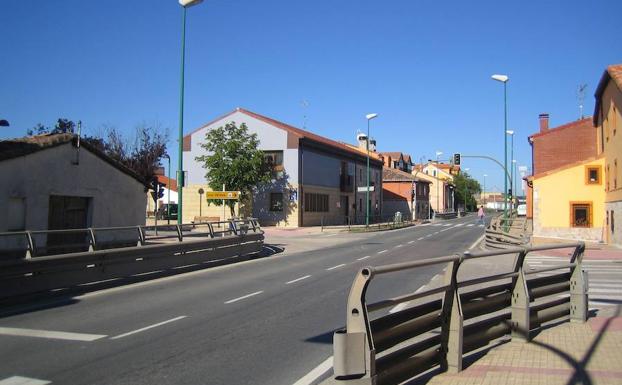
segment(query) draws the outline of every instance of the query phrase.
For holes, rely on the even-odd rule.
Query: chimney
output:
[[[367,136],[365,135],[366,134],[361,133],[357,134],[357,143],[359,148],[363,150],[366,150],[367,146]]]
[[[371,138],[370,137],[369,146],[369,150],[372,152],[376,152],[376,140]]]
[[[549,127],[549,114],[547,113],[542,113],[539,115],[540,133],[548,131]]]

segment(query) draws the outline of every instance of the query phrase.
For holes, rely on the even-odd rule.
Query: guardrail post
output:
[[[214,238],[214,232],[213,225],[210,223],[208,223],[209,234],[211,238]]]
[[[576,248],[570,262],[577,264],[571,269],[570,286],[570,318],[571,322],[586,322],[588,314],[588,279],[587,272],[583,271],[582,264],[583,254],[586,246],[583,243]]]
[[[445,284],[450,286],[446,291],[444,296],[441,315],[442,319],[441,330],[441,369],[454,373],[460,372],[462,368],[463,338],[463,316],[457,284],[457,274],[462,258],[461,256],[459,260],[449,263],[445,275]]]
[[[138,235],[138,239],[137,246],[143,246],[145,243],[145,235],[144,230],[141,226],[137,226]]]
[[[238,230],[234,220],[232,219],[229,220],[229,225],[230,229],[233,233],[234,235],[238,235]]]
[[[346,321],[346,329],[335,332],[333,339],[333,368],[335,380],[355,384],[376,384],[375,361],[375,351],[373,346],[365,301],[365,293],[372,275],[368,268],[364,268],[356,276],[348,297]]]
[[[183,236],[181,227],[178,223],[176,226],[177,235],[178,237],[178,241],[181,242],[183,241]]]
[[[522,342],[528,342],[530,339],[530,300],[527,283],[523,267],[527,251],[523,250],[517,257],[515,264],[515,271],[518,272],[518,277],[513,280],[513,284],[511,300],[511,336],[512,340]]]
[[[94,231],[92,228],[88,228],[89,240],[89,246],[88,251],[91,252],[95,250],[96,250],[96,240],[95,236]]]
[[[31,233],[30,231],[26,231],[25,236],[26,234],[27,247],[25,257],[25,259],[31,259],[31,258],[36,256],[35,248]]]

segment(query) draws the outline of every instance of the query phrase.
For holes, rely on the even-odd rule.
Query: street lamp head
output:
[[[366,119],[369,120],[376,118],[379,115],[376,113],[371,113],[366,115]]]
[[[512,161],[512,163],[516,163],[517,162],[514,158]]]
[[[509,77],[505,75],[496,74],[491,76],[492,79],[498,81],[505,83],[509,80]]]
[[[489,176],[487,174],[483,174],[484,178],[485,177]]]
[[[510,135],[514,135],[514,131],[512,130],[508,130],[507,129],[506,134]]]
[[[187,8],[190,7],[200,4],[203,0],[179,0],[179,4],[183,7]]]
[[[436,155],[437,157],[443,154],[443,152],[441,151],[436,151]]]

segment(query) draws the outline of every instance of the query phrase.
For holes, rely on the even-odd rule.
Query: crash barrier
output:
[[[485,246],[489,249],[502,249],[510,247],[517,247],[529,244],[530,239],[527,233],[527,222],[525,217],[518,217],[514,214],[505,219],[501,216],[497,216],[492,219],[490,225],[486,228],[485,235]]]
[[[365,267],[356,275],[348,297],[346,328],[334,333],[334,375],[336,381],[350,384],[396,384],[410,379],[438,365],[442,371],[462,371],[463,355],[485,346],[494,340],[507,334],[514,340],[526,342],[542,324],[570,315],[570,320],[585,322],[587,318],[587,277],[582,269],[583,243],[572,243],[510,249],[502,251],[469,253],[377,267]],[[444,263],[448,263],[443,286],[384,300],[369,305],[366,301],[366,292],[372,280],[382,275]],[[514,269],[504,273],[484,276],[458,281],[458,274],[461,264],[465,261],[478,258],[500,257],[513,258]],[[569,263],[538,269],[526,269],[525,258],[529,252],[574,247]],[[387,314],[386,310],[372,320],[370,314],[399,304],[406,304],[407,308]]]
[[[256,232],[232,234],[224,237],[182,241],[81,252],[59,255],[28,258],[17,260],[0,261],[0,300],[26,294],[30,294],[136,275],[172,269],[189,268],[193,267],[200,268],[201,264],[207,264],[261,251],[264,238],[262,230]]]
[[[24,231],[0,233],[0,261],[15,259],[25,259],[71,253],[110,249],[132,246],[139,246],[170,241],[182,241],[189,238],[206,237],[213,238],[249,232],[259,233],[261,229],[256,218],[247,218],[194,224],[179,224],[151,226],[152,225],[119,227],[52,230]]]

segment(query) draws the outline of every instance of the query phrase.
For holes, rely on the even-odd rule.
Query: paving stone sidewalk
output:
[[[589,319],[586,323],[574,323],[566,322],[542,331],[530,343],[507,342],[488,350],[463,371],[457,374],[443,373],[430,379],[427,385],[442,385],[503,384],[514,385],[549,384],[553,385],[590,384],[622,384],[622,319],[619,308],[615,317],[597,317]]]

